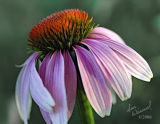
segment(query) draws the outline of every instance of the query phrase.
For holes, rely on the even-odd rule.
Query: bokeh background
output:
[[[133,48],[145,58],[148,62],[154,74],[154,78],[152,79],[150,83],[141,81],[137,79],[133,78],[133,91],[132,96],[128,101],[122,102],[117,96],[117,103],[112,107],[112,111],[110,116],[103,119],[98,116],[94,113],[95,119],[96,124],[144,124],[156,124],[160,123],[160,117],[159,119],[160,109],[160,41],[160,0],[0,0],[0,124],[23,124],[19,117],[15,103],[15,87],[16,79],[20,69],[15,66],[17,64],[22,64],[29,55],[27,48],[27,41],[28,35],[32,27],[36,24],[43,18],[55,12],[66,9],[71,8],[78,8],[84,10],[89,13],[89,15],[94,17],[94,21],[96,24],[100,24],[100,26],[108,28],[118,33],[126,42],[129,46]],[[31,116],[28,124],[45,124],[43,119],[36,104],[33,101]],[[130,105],[135,106],[140,110],[148,106],[150,102],[150,109],[140,114],[145,118],[137,116],[132,116],[132,113],[127,111]],[[71,119],[69,120],[69,124],[80,124],[79,116],[77,112],[77,107],[75,107],[73,115]]]

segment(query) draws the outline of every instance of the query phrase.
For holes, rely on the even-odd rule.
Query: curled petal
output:
[[[27,120],[29,117],[31,109],[31,104],[32,102],[31,97],[29,91],[29,81],[26,77],[27,80],[24,79],[24,77],[26,74],[26,67],[23,67],[18,77],[16,85],[16,92],[15,96],[16,98],[16,102],[19,114],[22,120],[24,120],[24,123],[27,124]],[[25,87],[24,91],[23,89],[22,91],[21,87]]]
[[[52,121],[52,123],[57,124],[67,124],[68,119],[67,116],[67,104],[66,91],[65,87],[64,72],[64,60],[62,55],[61,52],[54,52],[48,64],[47,65],[45,80],[46,82],[46,86],[47,88],[50,92],[55,101],[55,107],[54,105],[53,110],[50,114],[50,117]]]
[[[118,57],[106,44],[102,43],[99,42],[95,40],[89,40],[91,39],[87,40],[84,43],[91,51],[95,57],[98,63],[105,75],[109,83],[121,99],[121,100],[125,100],[129,98],[130,98],[132,90],[131,76],[130,75],[126,70],[125,66],[124,65],[120,59]]]
[[[31,55],[21,67],[24,67],[21,70],[16,83],[16,95],[15,93],[16,98],[16,102],[18,110],[19,113],[22,120],[24,120],[24,123],[26,124],[28,123],[27,120],[29,117],[30,112],[31,108],[31,99],[29,90],[29,86],[30,82],[29,84],[30,74],[30,64],[29,66],[30,61],[34,60],[38,55],[39,54],[35,53]]]
[[[46,88],[45,88],[43,83],[37,71],[36,72],[35,64],[35,60],[30,63],[31,64],[30,67],[31,65],[30,70],[30,88],[31,94],[34,100],[39,106],[42,109],[47,112],[51,112],[52,111],[52,107],[55,105],[54,101],[52,97]]]
[[[116,33],[108,29],[101,27],[97,27],[93,29],[93,31],[88,35],[91,37],[101,37],[102,38],[103,37],[108,39],[108,38],[123,44],[125,44],[122,38]]]
[[[106,116],[104,115],[109,115],[111,110],[111,104],[112,106],[111,99],[111,95],[110,91],[105,82],[106,82],[105,78],[96,61],[90,52],[79,46],[76,46],[75,50],[77,58],[78,64],[78,65],[80,72],[84,89],[89,100],[92,106],[97,113],[102,117]]]
[[[49,107],[48,107],[49,105],[52,106],[54,105],[54,102],[51,96],[45,87],[44,87],[42,82],[36,70],[35,66],[35,62],[37,58],[38,54],[39,53],[34,53],[33,55],[26,60],[25,64],[23,64],[22,69],[18,77],[16,87],[16,100],[19,112],[21,117],[24,121],[25,124],[28,124],[27,119],[29,116],[31,106],[31,102],[30,93],[31,91],[31,94],[36,103],[47,111],[49,110],[47,109],[53,110]]]
[[[65,53],[64,51],[63,57],[64,55],[65,69],[65,82],[66,92],[67,98],[68,114],[68,119],[69,119],[73,111],[74,106],[76,97],[77,82],[77,78],[75,66],[70,55],[68,51],[66,51]]]

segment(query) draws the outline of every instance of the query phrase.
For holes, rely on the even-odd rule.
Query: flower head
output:
[[[77,73],[81,73],[80,74],[85,92],[90,103],[94,110],[102,117],[110,115],[111,108],[113,100],[113,91],[119,96],[121,100],[125,100],[131,97],[132,85],[131,77],[132,75],[139,79],[149,82],[153,75],[147,62],[135,51],[124,43],[124,42],[120,36],[110,30],[100,27],[95,27],[91,17],[90,19],[87,13],[74,9],[72,10],[67,10],[56,13],[44,19],[38,24],[32,28],[29,38],[29,44],[34,52],[26,61],[22,66],[22,69],[17,79],[16,92],[16,99],[19,112],[22,118],[26,124],[29,116],[31,105],[31,96],[38,106],[47,124],[66,124],[72,113],[74,107],[77,87]],[[38,69],[35,68],[39,60],[40,60]]]
[[[53,52],[56,50],[68,50],[72,49],[72,47],[79,43],[82,39],[87,38],[89,32],[93,29],[94,25],[95,24],[91,25],[92,20],[93,19],[88,17],[88,14],[82,11],[76,10],[67,10],[57,13],[53,14],[50,16],[42,20],[40,23],[33,27],[32,31],[30,32],[29,45],[36,51],[47,53],[52,51]]]

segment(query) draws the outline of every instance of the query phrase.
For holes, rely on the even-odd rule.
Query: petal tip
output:
[[[105,110],[102,111],[97,114],[102,118],[104,118],[106,114]]]
[[[153,73],[151,71],[150,77],[149,75],[150,79],[150,81],[153,77]]]
[[[142,79],[147,82],[150,82],[153,77],[153,73],[151,71],[151,73],[144,77]]]
[[[111,112],[111,111],[107,112],[106,111],[106,116],[110,116]]]
[[[131,98],[131,92],[127,94],[124,94],[126,95],[120,98],[122,102],[123,101],[126,101]]]

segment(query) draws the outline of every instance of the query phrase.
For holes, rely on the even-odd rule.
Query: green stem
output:
[[[77,72],[77,98],[76,102],[78,107],[79,114],[81,122],[81,124],[94,124],[94,118],[91,106],[89,102],[83,87],[81,78],[80,73],[79,71],[77,62],[75,53],[72,50],[71,55],[73,60],[75,64]]]
[[[80,117],[81,121],[82,124],[94,124],[94,118],[91,106],[86,95],[82,85],[82,83],[80,79],[78,79],[77,84],[77,103]]]

